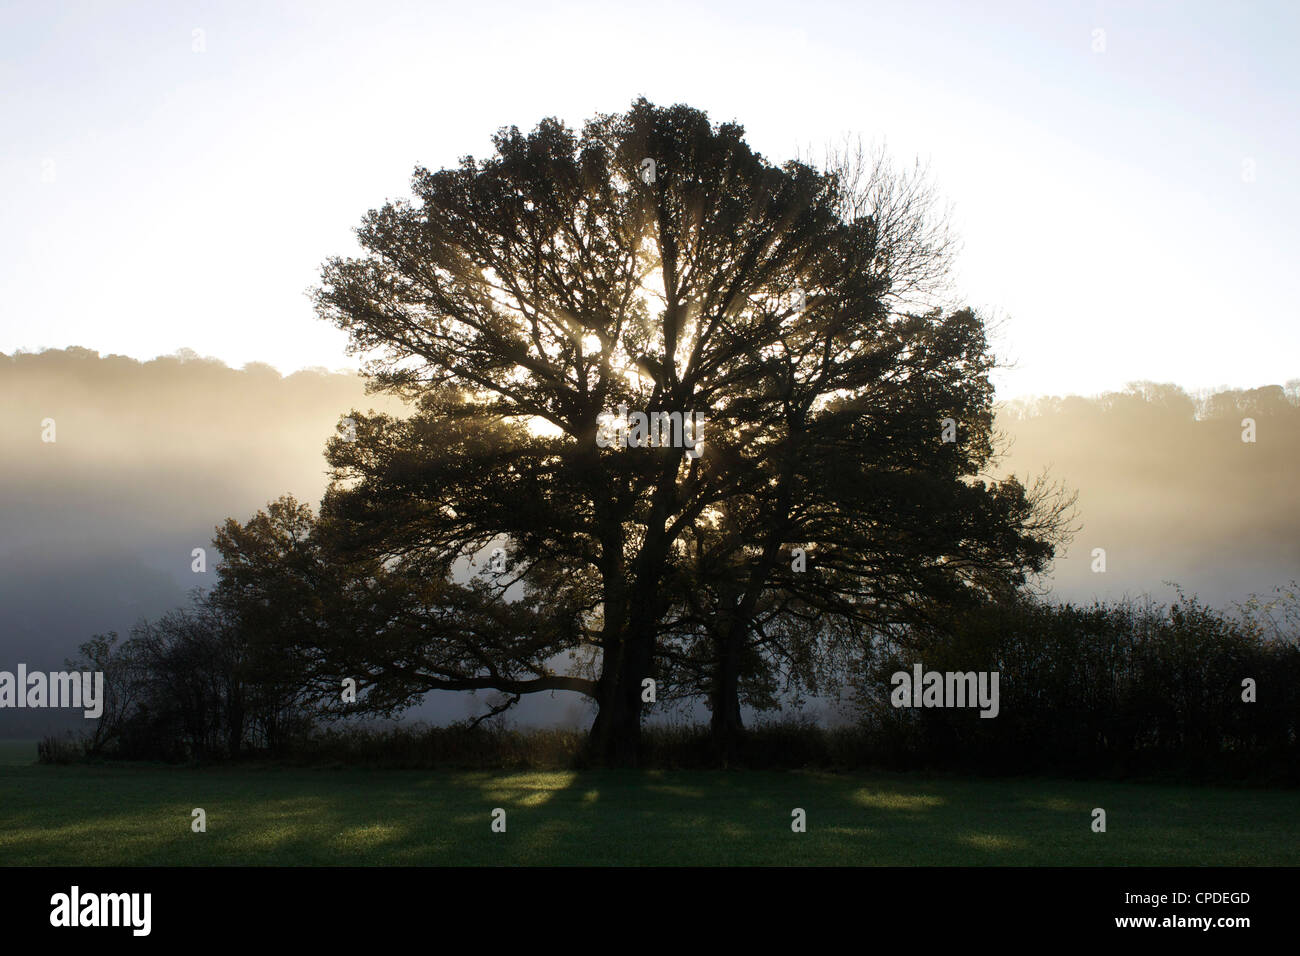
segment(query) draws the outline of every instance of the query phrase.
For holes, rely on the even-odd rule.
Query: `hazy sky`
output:
[[[405,194],[413,165],[444,166],[464,153],[487,154],[492,131],[554,115],[576,124],[597,112],[624,110],[638,94],[662,104],[682,101],[746,125],[751,142],[775,161],[852,132],[886,141],[895,156],[928,158],[964,241],[957,284],[971,302],[1004,319],[998,350],[1020,366],[1001,378],[1002,395],[1100,391],[1136,379],[1247,386],[1282,382],[1300,374],[1300,269],[1296,46],[1300,7],[1284,4],[1099,3],[639,3],[368,3],[33,3],[0,5],[0,351],[74,345],[146,358],[187,346],[237,366],[258,359],[282,369],[348,366],[343,334],[315,318],[305,294],[325,257],[354,250],[351,232],[366,209]]]

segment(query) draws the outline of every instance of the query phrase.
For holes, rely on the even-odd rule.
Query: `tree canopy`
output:
[[[379,699],[398,699],[430,689],[578,690],[597,702],[591,753],[610,763],[636,761],[646,677],[708,698],[724,754],[739,735],[742,692],[755,703],[772,692],[777,672],[810,674],[812,652],[824,641],[942,619],[936,610],[1004,592],[1046,567],[1063,532],[1062,505],[1043,488],[981,478],[993,456],[991,356],[980,316],[966,307],[909,312],[898,305],[918,274],[915,222],[873,207],[842,174],[795,162],[773,165],[746,143],[742,128],[683,105],[664,108],[639,99],[626,113],[596,117],[577,132],[550,118],[525,135],[513,126],[496,134],[494,155],[437,171],[415,170],[412,200],[391,201],[367,214],[358,232],[363,255],[328,260],[315,296],[320,314],[347,331],[374,385],[411,401],[410,416],[351,413],[349,427],[326,451],[333,472],[317,533],[366,598],[348,602],[353,624],[327,643],[329,660],[361,671]],[[601,423],[620,407],[641,413],[703,417],[698,455],[678,441],[633,448],[601,441]],[[455,568],[470,560],[483,570],[457,582]],[[494,547],[505,561],[482,563]]]

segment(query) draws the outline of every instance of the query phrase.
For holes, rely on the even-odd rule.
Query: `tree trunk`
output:
[[[656,489],[645,539],[631,575],[631,586],[626,586],[621,555],[623,544],[621,525],[609,529],[604,536],[604,554],[615,556],[604,571],[606,630],[603,641],[602,671],[597,692],[599,710],[588,741],[588,759],[603,766],[630,767],[639,766],[642,756],[641,735],[642,681],[651,675],[658,624],[662,611],[659,584],[670,543],[664,529],[673,494],[671,479],[676,469],[675,461],[666,466],[666,481]]]
[[[588,756],[591,761],[601,766],[628,767],[638,766],[642,758],[641,733],[642,680],[650,675],[651,653],[650,636],[632,628],[629,633],[616,639],[616,646],[607,649],[604,658],[604,667],[597,691],[599,709],[591,730],[588,743]]]
[[[740,666],[740,647],[733,630],[729,630],[721,641],[712,695],[711,736],[716,758],[725,767],[740,763],[744,729],[739,700]]]

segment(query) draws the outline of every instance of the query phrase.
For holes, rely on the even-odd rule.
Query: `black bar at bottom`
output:
[[[690,924],[714,938],[763,939],[775,931],[823,941],[845,926],[863,944],[895,937],[1012,941],[1118,937],[1186,939],[1193,935],[1229,945],[1254,932],[1294,934],[1294,868],[995,868],[619,869],[233,868],[13,868],[0,870],[0,917],[7,940],[75,935],[84,944],[116,937],[130,945],[150,939],[170,943],[277,942],[372,945],[399,934],[440,943],[507,942],[520,933],[540,942],[596,932],[632,943],[649,935],[691,946]],[[121,926],[52,926],[52,918],[71,924],[75,885],[78,918],[111,921],[116,913]],[[148,935],[143,935],[143,897],[103,899],[102,894],[149,894]]]

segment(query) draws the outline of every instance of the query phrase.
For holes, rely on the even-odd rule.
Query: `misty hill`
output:
[[[193,572],[191,550],[205,546],[211,559],[213,528],[227,516],[248,517],[271,498],[288,491],[305,501],[318,502],[327,482],[322,450],[341,416],[353,408],[398,411],[401,405],[381,396],[366,397],[362,380],[355,374],[308,370],[284,377],[267,365],[250,365],[239,371],[187,352],[146,362],[75,348],[0,356],[0,452],[6,465],[0,473],[0,669],[12,669],[19,660],[41,670],[57,668],[94,632],[125,631],[135,622],[182,603],[189,588],[210,586],[214,574]],[[64,720],[58,712],[0,711],[0,736],[22,733]],[[42,441],[46,419],[54,420],[54,442]]]
[[[997,421],[1011,443],[1001,469],[1029,476],[1045,469],[1078,491],[1079,529],[1065,555],[1058,555],[1050,582],[1053,594],[1062,599],[1085,600],[1149,594],[1163,603],[1175,598],[1171,582],[1215,605],[1226,606],[1300,577],[1300,501],[1295,482],[1300,459],[1300,381],[1291,380],[1285,389],[1277,385],[1249,390],[1204,391],[1193,396],[1174,385],[1145,382],[1093,398],[1055,397],[1006,404]],[[1105,549],[1106,573],[1092,572],[1094,548]],[[1254,420],[1254,442],[1243,441],[1243,419]]]

